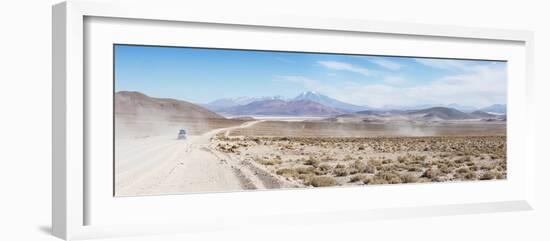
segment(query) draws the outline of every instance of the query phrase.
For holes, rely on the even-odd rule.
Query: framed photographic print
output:
[[[493,180],[506,180],[506,127],[507,69],[505,60],[474,60],[319,53],[114,44],[114,162],[115,196],[129,196],[287,188]]]
[[[285,16],[210,16],[177,3],[158,5],[143,2],[114,8],[114,3],[99,3],[91,1],[70,1],[53,6],[53,105],[54,130],[53,163],[53,229],[56,236],[67,239],[177,232],[189,232],[247,225],[286,225],[308,221],[315,223],[342,221],[522,210],[532,209],[534,169],[532,128],[529,124],[533,42],[531,32],[412,24],[370,22],[340,19],[316,19]],[[146,11],[154,6],[159,11]]]

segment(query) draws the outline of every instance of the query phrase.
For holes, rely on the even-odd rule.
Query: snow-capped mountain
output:
[[[244,105],[228,108],[221,112],[222,114],[235,115],[251,115],[274,116],[333,116],[347,113],[346,111],[336,108],[331,107],[309,100],[291,100],[287,101],[278,99],[279,100],[265,100],[257,101]]]
[[[360,111],[362,111],[372,109],[367,106],[362,106],[346,103],[318,93],[313,91],[306,91],[292,99],[295,101],[306,100],[307,100],[319,103],[320,104],[334,108],[340,109],[353,112]]]

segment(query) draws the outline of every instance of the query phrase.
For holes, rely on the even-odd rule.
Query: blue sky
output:
[[[232,50],[165,47],[115,45],[115,90],[139,91],[150,96],[181,99],[196,103],[207,103],[219,98],[255,97],[280,95],[286,98],[292,98],[305,91],[314,91],[349,103],[374,107],[393,106],[410,106],[428,104],[457,104],[481,107],[497,103],[506,104],[506,62],[492,61],[455,60],[401,57],[364,56],[329,54]]]

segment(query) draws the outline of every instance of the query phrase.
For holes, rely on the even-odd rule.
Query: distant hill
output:
[[[227,109],[221,113],[233,115],[260,115],[283,116],[329,116],[347,113],[346,111],[323,105],[319,103],[307,100],[297,100],[287,101],[279,99],[274,100],[268,100],[256,101],[248,104]]]
[[[426,109],[413,111],[412,111],[408,113],[409,115],[418,116],[422,117],[426,119],[431,119],[452,120],[458,120],[471,119],[476,118],[471,115],[467,113],[451,108],[443,107],[442,107],[434,107]]]
[[[498,116],[493,114],[492,114],[482,111],[478,110],[478,111],[471,112],[470,115],[476,118],[494,118]]]
[[[139,92],[122,91],[115,93],[115,115],[135,115],[139,117],[149,118],[162,117],[181,117],[194,119],[211,118],[220,118],[224,119],[224,117],[197,105],[185,101],[173,99],[151,97]]]
[[[480,109],[480,111],[496,113],[503,114],[505,114],[507,110],[507,106],[506,105],[498,104],[493,104],[495,105],[488,106]]]
[[[403,111],[408,110],[415,110],[426,109],[436,107],[443,107],[455,109],[464,112],[469,112],[477,110],[477,108],[472,106],[465,105],[461,105],[456,103],[451,103],[453,104],[425,104],[409,106],[391,105],[386,105],[380,108],[377,109],[381,111],[387,110],[385,111],[392,110],[392,111],[399,110]]]
[[[226,98],[218,99],[203,105],[202,106],[212,111],[223,111],[226,109],[238,106],[245,105],[257,101],[268,100],[272,100],[283,99],[282,97],[278,96],[266,96],[264,97],[246,97]]]
[[[469,112],[474,111],[478,108],[471,106],[466,105],[462,105],[455,103],[451,103],[453,104],[444,105],[444,107],[451,108],[464,112]]]

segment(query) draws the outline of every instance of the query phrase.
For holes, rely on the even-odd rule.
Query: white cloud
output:
[[[402,85],[406,83],[407,81],[407,79],[405,77],[401,76],[387,76],[383,78],[383,82],[389,85]]]
[[[353,65],[348,63],[335,61],[318,61],[319,64],[326,68],[332,69],[334,70],[347,71],[356,73],[361,74],[367,76],[371,75],[370,71],[369,69]]]
[[[370,59],[369,61],[382,67],[393,71],[399,70],[402,66],[402,65],[393,61],[388,60],[380,58],[381,59]]]
[[[463,60],[443,59],[435,59],[419,58],[415,58],[415,61],[419,63],[429,67],[447,70],[469,70],[471,66],[466,65]]]
[[[315,90],[315,89],[319,88],[320,84],[318,81],[301,76],[293,76],[284,75],[280,76],[275,76],[275,81],[283,81],[290,82],[298,84],[300,84],[305,87],[309,89]]]
[[[478,65],[469,65],[468,72],[460,71],[460,73],[448,75],[434,80],[427,81],[422,84],[413,86],[401,84],[406,83],[406,79],[400,76],[389,76],[376,84],[365,84],[356,82],[346,81],[338,82],[339,86],[327,85],[325,82],[297,76],[284,76],[284,80],[302,84],[309,89],[317,91],[337,99],[350,103],[360,105],[368,105],[372,107],[382,107],[387,105],[402,106],[411,106],[427,104],[446,104],[457,103],[463,105],[468,105],[478,107],[482,107],[499,103],[506,103],[507,84],[506,75],[506,69],[505,65]]]

